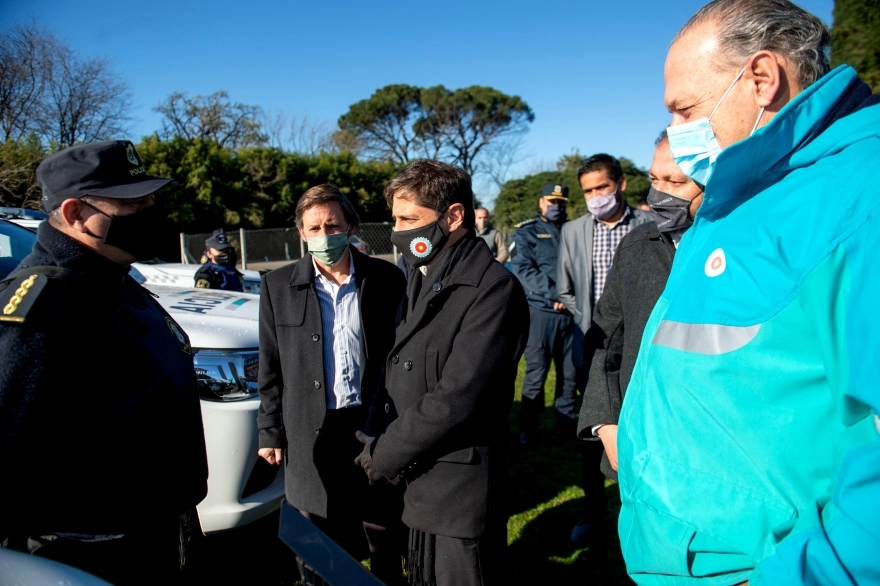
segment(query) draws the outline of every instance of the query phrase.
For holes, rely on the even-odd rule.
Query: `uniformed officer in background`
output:
[[[128,274],[131,262],[156,257],[155,224],[161,217],[152,194],[175,181],[149,175],[130,141],[111,141],[75,146],[47,157],[35,171],[48,219],[40,225],[32,252],[0,286],[0,472],[0,545],[75,566],[117,584],[173,584],[180,576],[183,557],[181,532],[189,514],[207,493],[207,460],[196,376],[188,336],[155,299]]]
[[[569,188],[559,184],[545,184],[539,202],[540,210],[533,219],[518,223],[514,236],[515,247],[518,252],[511,261],[512,269],[522,283],[527,295],[531,322],[528,342],[525,350],[526,370],[522,388],[522,399],[519,422],[521,444],[528,446],[534,443],[540,417],[544,404],[544,386],[551,362],[555,363],[557,372],[555,408],[557,413],[557,425],[562,426],[573,420],[577,413],[577,386],[576,373],[572,359],[573,329],[572,315],[558,299],[556,285],[556,269],[561,225],[565,222]]]
[[[236,269],[237,255],[235,249],[229,242],[224,229],[220,228],[214,231],[211,236],[205,242],[206,249],[205,254],[208,260],[197,272],[194,277],[196,288],[207,288],[243,292],[244,275]]]

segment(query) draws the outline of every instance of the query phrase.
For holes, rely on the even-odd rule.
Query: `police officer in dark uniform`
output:
[[[558,299],[556,288],[556,269],[561,225],[565,222],[569,187],[558,184],[545,184],[539,201],[540,210],[535,218],[518,224],[514,236],[515,248],[518,252],[511,262],[512,269],[522,283],[527,295],[531,319],[528,342],[525,349],[526,371],[522,389],[522,399],[519,424],[521,444],[528,446],[534,443],[540,417],[544,404],[544,387],[551,362],[555,363],[557,373],[555,406],[557,414],[557,425],[562,428],[577,415],[576,372],[572,359],[573,329],[572,315]]]
[[[205,254],[208,260],[197,272],[194,278],[196,288],[207,288],[243,292],[244,275],[236,269],[237,256],[234,248],[229,242],[224,229],[220,228],[214,231],[211,236],[205,242],[206,249]]]
[[[0,286],[0,473],[0,545],[76,566],[116,584],[168,584],[179,579],[182,562],[181,533],[207,492],[207,458],[192,351],[187,335],[150,294],[128,275],[131,262],[155,257],[155,224],[161,217],[152,194],[175,181],[149,175],[130,141],[110,141],[76,146],[47,157],[35,171],[49,218],[40,225],[33,251]]]

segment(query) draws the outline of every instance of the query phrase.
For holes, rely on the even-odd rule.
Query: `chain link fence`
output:
[[[287,228],[229,231],[226,236],[238,255],[241,269],[270,270],[300,259],[308,248],[295,227]],[[364,223],[357,227],[357,241],[352,240],[356,247],[359,241],[366,254],[383,257],[392,262],[396,262],[397,254],[390,240],[393,225],[389,223]],[[202,264],[207,260],[204,256],[206,239],[210,237],[211,233],[190,234],[180,233],[181,262],[187,264]]]

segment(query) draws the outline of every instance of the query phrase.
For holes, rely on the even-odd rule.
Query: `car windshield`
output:
[[[0,279],[4,278],[14,270],[24,257],[28,255],[31,251],[36,238],[36,233],[30,230],[6,221],[0,220]]]

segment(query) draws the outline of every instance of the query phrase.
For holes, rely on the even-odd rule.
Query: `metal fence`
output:
[[[300,259],[307,249],[296,227],[286,228],[249,230],[241,229],[237,232],[227,232],[228,240],[237,252],[242,269],[270,269]],[[392,229],[392,223],[365,223],[358,226],[356,234],[369,255],[391,255],[396,262],[396,252],[390,240]],[[199,264],[204,263],[205,241],[211,234],[190,234],[180,233],[181,262],[187,264]]]

